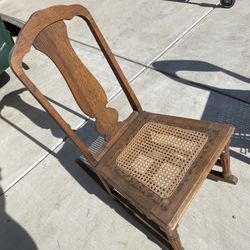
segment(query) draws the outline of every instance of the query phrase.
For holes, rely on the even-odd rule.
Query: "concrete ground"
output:
[[[232,172],[240,178],[237,186],[206,180],[203,186],[180,223],[179,232],[184,248],[191,250],[209,249],[232,250],[250,250],[250,65],[250,36],[249,21],[250,9],[248,0],[236,0],[235,6],[230,9],[218,8],[216,0],[192,0],[188,2],[180,0],[140,0],[136,1],[94,0],[84,0],[79,2],[90,10],[130,82],[144,109],[153,112],[234,124],[236,129],[231,145]],[[45,249],[101,249],[105,250],[118,249],[158,249],[162,248],[141,226],[106,194],[74,161],[80,154],[73,145],[12,73],[9,68],[0,80],[0,136],[1,140],[0,161],[0,249]],[[80,112],[67,90],[62,78],[51,62],[42,54],[33,50],[24,60],[28,66],[27,73],[37,84],[70,124],[93,148],[98,138],[92,122]],[[80,56],[102,84],[109,98],[109,105],[117,108],[120,112],[120,119],[124,119],[130,111],[127,101],[95,42],[84,25],[76,17],[71,23],[67,22],[72,44]],[[55,4],[70,4],[71,1],[0,0],[0,11],[6,14],[27,21],[30,14],[39,9]]]

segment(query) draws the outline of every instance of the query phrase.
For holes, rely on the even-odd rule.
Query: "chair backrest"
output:
[[[141,107],[134,93],[97,26],[91,15],[86,8],[80,5],[72,5],[68,6],[58,5],[42,10],[36,12],[32,15],[19,34],[16,44],[12,51],[10,60],[12,69],[17,76],[58,124],[79,148],[92,165],[96,165],[96,160],[91,154],[84,143],[81,141],[70,127],[53,107],[46,98],[37,88],[27,76],[24,72],[22,65],[23,58],[30,50],[32,45],[38,50],[47,55],[55,64],[61,73],[80,108],[85,114],[92,118],[96,118],[96,125],[97,131],[101,134],[109,141],[117,132],[121,128],[121,124],[118,120],[118,113],[115,109],[106,107],[107,101],[107,97],[103,89],[97,80],[82,62],[77,55],[71,45],[68,36],[66,26],[63,20],[69,20],[76,16],[80,17],[85,20],[108,62],[115,75],[127,97],[134,111],[141,112]]]

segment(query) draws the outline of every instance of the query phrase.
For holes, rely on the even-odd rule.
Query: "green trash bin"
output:
[[[1,18],[0,19],[0,74],[4,72],[9,66],[9,54],[14,44],[14,43],[9,31],[7,30],[6,29],[4,24]]]

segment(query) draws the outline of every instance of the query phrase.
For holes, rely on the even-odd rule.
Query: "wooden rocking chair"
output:
[[[184,212],[207,177],[235,184],[238,179],[230,173],[229,143],[234,130],[233,126],[151,113],[143,111],[132,89],[88,10],[79,4],[70,6],[55,6],[35,12],[30,18],[21,31],[11,55],[11,68],[17,76],[74,143],[89,163],[92,169],[110,195],[129,209],[146,224],[171,245],[173,249],[182,249],[180,239],[177,232],[178,224]],[[63,76],[81,110],[90,117],[96,119],[96,129],[107,141],[102,149],[97,155],[93,155],[88,148],[26,75],[22,67],[22,61],[25,55],[29,52],[32,45],[38,50],[47,55],[55,64]],[[77,56],[70,43],[64,21],[71,19],[75,16],[81,17],[88,25],[121,86],[133,110],[130,116],[123,122],[118,122],[118,112],[112,108],[107,108],[107,97],[102,87]],[[220,161],[223,171],[219,172],[212,169],[217,161]]]

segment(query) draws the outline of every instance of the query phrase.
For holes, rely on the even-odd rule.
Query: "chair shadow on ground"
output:
[[[200,119],[211,121],[231,124],[235,126],[235,132],[232,139],[231,146],[239,149],[240,153],[230,149],[231,156],[250,165],[250,159],[247,155],[250,151],[250,90],[223,89],[196,82],[183,78],[178,75],[178,72],[182,71],[205,72],[222,72],[234,78],[249,84],[250,82],[250,78],[238,74],[209,63],[201,61],[185,60],[167,60],[165,61],[159,61],[152,64],[153,68],[163,74],[167,77],[182,84],[200,89],[210,90],[208,99],[202,115]]]
[[[165,1],[169,1],[173,2],[182,3],[188,4],[201,6],[201,7],[216,8],[224,8],[220,5],[219,5],[208,3],[201,3],[195,2],[188,0],[163,0]]]
[[[94,181],[95,176],[87,167],[85,171],[76,164],[75,160],[80,158],[80,153],[74,144],[63,134],[58,126],[54,122],[46,112],[30,105],[24,101],[20,95],[25,91],[28,91],[24,88],[14,91],[3,97],[3,98],[0,102],[0,119],[9,124],[32,141],[48,152],[60,162],[61,164],[68,172],[88,193],[93,194],[117,212],[121,216],[142,232],[152,241],[158,245],[163,249],[170,249],[161,243],[167,243],[156,237],[149,228],[145,229],[134,216],[129,213],[122,207],[114,201],[111,198],[104,190],[101,183]],[[29,132],[19,127],[1,114],[1,112],[5,106],[10,106],[20,111],[24,115],[28,117],[34,124],[42,129],[50,129],[52,135],[58,138],[62,138],[64,141],[60,149],[53,151],[34,137],[29,134]],[[82,140],[83,139],[92,152],[96,152],[104,142],[104,139],[97,132],[95,128],[95,122],[89,119],[88,122],[76,131]],[[0,225],[0,233],[4,226],[5,227],[6,223]],[[24,236],[24,238],[20,240],[27,240]],[[29,250],[33,248],[25,248]],[[70,111],[67,107],[64,108]],[[79,114],[79,116],[85,117]],[[63,107],[62,103],[60,106]]]
[[[0,195],[0,241],[1,249],[8,250],[14,250],[25,249],[34,250],[38,249],[35,243],[31,237],[25,229],[21,226],[12,218],[5,211],[5,198],[3,194],[1,197]],[[0,185],[0,193],[2,193],[2,189]],[[0,170],[0,181],[1,179],[1,168]]]
[[[0,76],[0,89],[2,87],[9,82],[10,78],[10,77],[5,71],[1,73]]]

